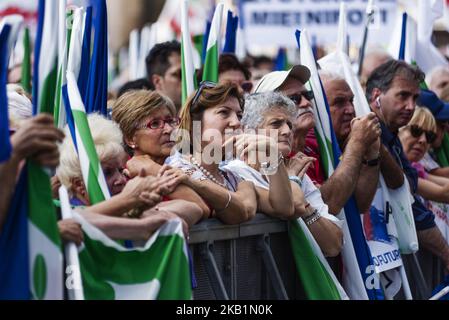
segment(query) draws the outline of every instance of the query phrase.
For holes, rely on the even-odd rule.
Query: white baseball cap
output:
[[[274,91],[281,87],[287,79],[288,77],[292,77],[300,81],[301,83],[306,84],[309,80],[311,75],[310,70],[306,67],[302,65],[296,65],[291,69],[287,71],[278,71],[272,72],[268,74],[263,77],[255,88],[254,93],[260,93]]]

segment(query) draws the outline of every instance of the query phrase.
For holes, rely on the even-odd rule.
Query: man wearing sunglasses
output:
[[[358,130],[361,136],[348,142],[347,147],[339,165],[332,176],[326,181],[320,163],[320,157],[318,145],[314,132],[315,122],[312,103],[314,96],[312,91],[307,90],[305,84],[309,81],[310,75],[309,69],[301,65],[296,65],[290,71],[273,72],[264,76],[256,88],[255,92],[280,91],[294,101],[298,109],[299,114],[294,125],[294,153],[300,152],[304,152],[308,155],[317,159],[314,164],[314,168],[309,169],[307,174],[319,187],[324,201],[328,206],[331,213],[338,215],[354,192],[359,178],[360,170],[366,149],[365,144],[359,142],[364,140],[367,137],[373,141],[376,139],[369,136],[375,134],[375,124],[372,131],[364,130]],[[372,164],[378,166],[374,162]]]
[[[418,173],[411,165],[405,155],[398,134],[399,128],[406,126],[412,118],[420,92],[419,86],[425,79],[424,73],[416,67],[402,61],[390,60],[374,70],[367,82],[366,93],[371,108],[381,120],[382,136],[382,142],[393,156],[401,167],[408,179],[414,199],[412,207],[419,241],[420,245],[430,251],[442,260],[447,270],[449,270],[449,246],[436,226],[433,213],[425,207],[416,194],[418,189]]]

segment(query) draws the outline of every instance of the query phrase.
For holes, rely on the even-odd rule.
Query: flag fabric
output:
[[[435,46],[432,42],[433,27],[436,20],[443,16],[444,4],[443,0],[418,0],[417,32],[416,64],[426,73],[430,72],[434,68],[438,66],[449,66],[449,64],[447,60]]]
[[[25,300],[29,298],[28,251],[27,213],[26,174],[25,169],[18,180],[5,223],[0,232],[0,300]],[[0,142],[2,147],[0,149],[0,163],[10,158],[11,148],[9,134],[8,111],[7,93],[6,89],[8,69],[8,63],[10,54],[8,44],[11,33],[11,26],[5,22],[0,31]]]
[[[195,69],[193,59],[193,48],[190,31],[188,19],[188,0],[183,0],[181,5],[181,19],[182,41],[181,45],[182,65],[182,101],[183,106],[189,96],[194,92],[197,86],[196,81]]]
[[[73,21],[70,36],[70,43],[68,47],[68,55],[66,72],[69,71],[73,73],[79,84],[80,80],[83,75],[83,71],[81,70],[83,63],[83,52],[84,48],[83,46],[84,36],[83,30],[87,19],[87,14],[83,8],[78,8],[74,10],[72,17]],[[63,89],[66,84],[66,74],[64,75],[65,83],[61,89],[61,93],[68,126],[76,149],[77,149],[77,145],[74,120],[72,111],[69,104],[65,103]]]
[[[277,56],[275,60],[275,66],[274,70],[277,71],[284,71],[289,69],[288,67],[288,63],[287,52],[285,48],[279,48]]]
[[[370,289],[366,286],[369,276],[373,276],[368,271],[373,265],[372,258],[365,240],[358,210],[353,199],[350,199],[340,215],[340,219],[348,223],[343,226],[344,240],[344,246],[342,252],[343,262],[345,270],[343,277],[343,281],[344,287],[350,298],[355,300],[378,299],[383,297],[381,290]],[[307,34],[302,34],[298,31],[296,35],[300,48],[302,64],[308,67],[311,72],[311,78],[308,85],[314,92],[315,98],[313,102],[316,121],[316,134],[323,160],[323,166],[325,169],[325,174],[329,177],[338,165],[341,153],[331,123],[328,103],[323,89]]]
[[[18,180],[14,194],[12,198],[6,221],[0,234],[0,300],[26,300],[30,299],[30,284],[28,248],[28,234],[27,225],[28,221],[27,180],[26,167],[25,167]]]
[[[49,176],[42,168],[31,161],[27,161],[28,181],[28,228],[29,250],[29,262],[30,286],[33,299],[44,300],[54,300],[63,298],[63,266],[62,245],[57,224],[57,218],[56,211],[53,202]]]
[[[1,163],[9,159],[12,149],[10,141],[9,122],[8,111],[7,84],[8,71],[9,55],[8,40],[10,36],[11,30],[11,26],[8,24],[4,24],[0,31],[0,142],[2,147],[0,149],[0,163]]]
[[[32,298],[37,299],[63,299],[63,262],[61,241],[59,235],[56,212],[53,202],[49,175],[45,170],[31,161],[27,161],[28,186],[28,225],[30,285]],[[38,24],[35,51],[33,86],[33,111],[34,115],[45,112],[52,114],[55,101],[57,74],[58,42],[58,21],[57,17],[59,9],[57,0],[39,0]]]
[[[57,81],[58,53],[58,18],[57,20],[59,8],[59,0],[39,0],[38,22],[38,26],[35,47],[35,53],[33,83],[33,100],[34,114],[45,112],[53,114]]]
[[[24,56],[22,64],[21,77],[21,85],[24,90],[28,93],[30,94],[32,93],[31,82],[31,52],[30,33],[29,35],[30,30],[27,26],[24,30],[23,42],[24,50]]]
[[[53,205],[49,177],[38,165],[28,160],[21,173],[8,211],[7,220],[0,237],[0,268],[1,274],[0,299],[62,299],[63,293],[63,283],[61,242],[57,226],[55,209]],[[2,59],[0,92],[6,92],[6,76],[9,53],[8,47],[12,48],[13,39],[8,38],[8,32],[14,29],[6,24],[1,33],[0,50]],[[7,108],[6,97],[3,102]],[[40,110],[36,106],[34,110]]]
[[[90,300],[185,300],[192,299],[192,294],[187,249],[182,230],[182,225],[179,219],[171,220],[157,230],[144,246],[138,248],[128,249],[110,239],[99,230],[84,220],[81,216],[74,213],[75,220],[81,224],[84,234],[84,242],[79,253],[80,268],[85,299]]]
[[[90,54],[91,56],[91,45],[92,23],[92,13],[93,9],[92,6],[88,6],[86,9],[84,21],[83,34],[82,54],[81,61],[80,72],[78,76],[78,85],[80,92],[82,98],[85,105],[86,105],[87,101],[86,102],[87,96],[86,94],[89,76],[90,61],[91,59]]]
[[[66,1],[62,0],[59,4],[59,28],[58,61],[58,75],[56,89],[54,112],[54,116],[55,124],[58,128],[63,129],[67,122],[67,116],[65,112],[62,96],[62,87],[66,82],[65,76],[67,67],[67,58],[69,50],[71,30],[71,28],[66,28],[66,20],[72,21],[73,15],[73,9],[66,10]]]
[[[67,85],[63,87],[64,102],[71,108],[74,119],[76,143],[83,178],[89,197],[91,205],[101,202],[110,198],[110,194],[106,182],[90,130],[87,119],[86,110],[82,101],[77,84],[76,78],[72,71],[68,70],[67,75]]]
[[[87,113],[97,112],[103,115],[107,116],[108,62],[108,51],[107,28],[107,15],[106,0],[92,0],[93,8],[94,43],[93,51],[90,65],[88,82],[86,96],[86,109]]]
[[[344,290],[338,281],[323,255],[318,245],[302,219],[290,222],[289,227],[289,236],[298,274],[305,292],[309,300],[345,300],[349,299]]]
[[[201,52],[201,60],[203,65],[204,63],[206,58],[208,41],[212,24],[210,20],[209,19],[206,23],[204,35],[201,36],[197,38],[198,43],[196,43],[196,47],[197,47],[199,52]],[[199,42],[199,41],[201,41],[201,46]],[[201,50],[199,50],[199,47],[201,47]]]
[[[227,17],[226,31],[225,40],[225,44],[223,49],[223,53],[231,53],[235,54],[236,50],[237,31],[239,24],[239,20],[238,15],[234,17],[232,11],[228,10]]]
[[[131,31],[129,38],[129,80],[132,81],[139,79],[137,74],[138,72],[139,48],[139,39],[140,35],[138,29],[135,29]]]
[[[440,166],[444,167],[448,167],[449,165],[449,136],[446,132],[443,139],[443,141],[442,146],[438,149],[436,151],[438,162]]]
[[[220,2],[216,7],[212,22],[207,46],[203,75],[203,81],[207,81],[218,82],[218,66],[220,50],[221,38],[221,30],[223,10],[224,4]]]

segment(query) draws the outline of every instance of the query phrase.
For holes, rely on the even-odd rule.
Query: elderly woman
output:
[[[197,192],[208,203],[216,217],[226,224],[237,224],[250,220],[257,211],[276,217],[285,219],[292,218],[294,212],[292,194],[285,165],[282,159],[282,155],[277,152],[275,142],[268,137],[244,135],[235,135],[241,128],[240,120],[243,112],[243,98],[237,86],[229,83],[220,85],[204,82],[193,96],[188,99],[181,113],[181,128],[184,139],[181,146],[183,154],[179,154],[170,159],[169,165],[180,169],[187,175],[184,182]],[[230,149],[231,154],[240,151],[241,156],[248,156],[257,151],[265,151],[267,146],[271,154],[271,162],[265,164],[265,168],[271,172],[269,189],[257,187],[251,182],[242,180],[233,173],[219,166],[223,159],[224,151]]]
[[[442,223],[446,229],[441,231],[449,240],[446,230],[449,226],[449,190],[449,179],[444,177],[434,175],[426,172],[424,166],[419,162],[428,151],[431,145],[435,140],[437,136],[437,127],[435,119],[429,110],[421,107],[417,107],[412,119],[408,125],[400,129],[399,136],[406,156],[418,173],[418,188],[417,192],[423,199],[424,204],[435,214],[437,223],[441,229]]]
[[[306,157],[301,153],[294,157],[289,157],[292,150],[293,137],[292,124],[297,115],[297,108],[290,99],[279,93],[270,92],[261,94],[254,94],[246,97],[245,106],[242,122],[245,130],[255,130],[258,134],[269,135],[278,140],[278,147],[284,158],[285,165],[291,181],[291,186],[297,215],[303,219],[320,246],[324,254],[328,256],[337,256],[342,248],[343,235],[341,229],[341,222],[335,217],[329,214],[327,205],[323,201],[320,192],[305,173],[314,159]],[[247,181],[252,181],[257,187],[268,189],[270,185],[270,177],[264,174],[259,165],[248,165],[240,160],[233,160],[225,165],[224,168],[238,175]],[[303,209],[304,199],[307,203],[305,213]]]
[[[195,204],[180,200],[175,201],[161,202],[163,196],[176,186],[177,182],[173,177],[156,178],[152,177],[145,177],[145,172],[128,182],[123,174],[123,170],[127,157],[122,145],[122,135],[117,125],[99,115],[94,114],[87,117],[96,149],[105,177],[112,198],[92,206],[82,176],[79,159],[67,128],[66,129],[66,137],[60,148],[61,155],[60,164],[57,170],[57,176],[61,183],[70,191],[72,206],[89,206],[88,211],[96,214],[87,216],[91,222],[99,226],[109,235],[114,238],[141,240],[149,235],[148,228],[152,225],[151,230],[156,230],[165,219],[159,219],[166,217],[173,217],[173,214],[181,215],[187,212],[193,217],[199,217],[201,213],[200,208]],[[63,221],[59,223],[63,234],[77,234],[72,223]],[[113,217],[123,217],[126,213],[130,217],[139,217],[142,213],[144,217],[141,222],[131,221],[127,219]],[[98,213],[109,218],[99,217]],[[186,220],[191,225],[194,221]]]
[[[123,134],[124,140],[128,152],[133,157],[127,162],[125,171],[130,178],[138,176],[142,169],[148,174],[155,176],[159,174],[167,158],[171,155],[175,142],[173,136],[173,131],[179,126],[179,118],[176,117],[176,110],[172,101],[165,96],[158,93],[145,90],[128,91],[114,102],[112,116],[115,122],[117,122]],[[203,214],[199,217],[191,217],[188,212],[181,216],[187,220],[197,222],[202,217],[207,218],[210,213],[209,209],[201,198],[192,190],[184,185],[178,185],[168,197],[170,199],[181,199],[195,203],[201,208]]]

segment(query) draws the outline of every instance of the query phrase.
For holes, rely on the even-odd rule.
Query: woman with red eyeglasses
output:
[[[146,90],[129,91],[116,100],[113,106],[112,116],[114,121],[118,123],[123,134],[126,149],[131,158],[126,165],[125,173],[129,178],[133,178],[138,175],[143,168],[150,175],[155,176],[159,175],[160,171],[166,160],[174,151],[175,141],[173,133],[178,126],[180,122],[176,115],[176,110],[172,101],[167,97],[159,93]],[[182,218],[191,226],[203,218],[209,217],[210,211],[206,204],[193,190],[182,184],[180,178],[174,175],[174,191],[167,197],[163,200],[174,200],[179,199],[189,201],[198,205],[202,210],[202,215],[186,211],[181,214]]]
[[[436,133],[437,129],[435,118],[429,110],[421,107],[417,107],[412,119],[408,125],[400,129],[399,136],[406,156],[413,166],[418,172],[418,188],[417,193],[422,197],[425,204],[436,216],[435,220],[447,241],[449,238],[449,179],[431,174],[426,172],[425,167],[418,161],[421,161],[437,137]]]

